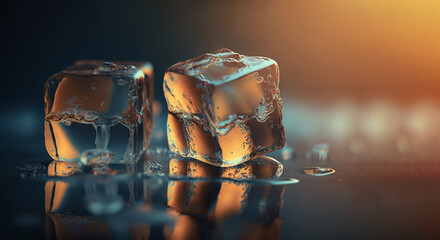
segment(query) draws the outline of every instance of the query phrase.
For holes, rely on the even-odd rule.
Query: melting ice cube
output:
[[[233,166],[264,154],[281,148],[285,142],[285,135],[282,121],[281,100],[279,90],[279,71],[277,63],[271,59],[263,57],[251,57],[238,54],[227,49],[222,49],[173,65],[166,71],[164,79],[164,92],[168,105],[168,141],[171,151],[183,156],[190,157],[218,166]]]
[[[138,158],[148,145],[151,130],[152,108],[152,81],[145,77],[144,73],[135,67],[106,62],[97,62],[86,65],[75,65],[51,76],[47,81],[45,87],[45,137],[46,149],[53,159],[65,161],[77,160],[82,152],[88,149],[96,148],[105,150],[107,148],[114,152],[116,161],[123,161],[126,156]]]

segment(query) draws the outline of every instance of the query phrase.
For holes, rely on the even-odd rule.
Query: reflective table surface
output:
[[[2,178],[2,205],[7,216],[5,225],[7,235],[22,239],[109,239],[321,239],[350,238],[354,239],[415,238],[435,238],[440,232],[440,207],[437,203],[440,198],[440,168],[434,150],[421,153],[402,153],[391,151],[349,151],[343,147],[333,147],[326,159],[318,159],[310,153],[311,145],[303,144],[290,144],[295,149],[291,159],[285,151],[278,151],[268,155],[283,164],[282,181],[258,181],[266,177],[276,177],[277,166],[263,168],[254,164],[232,171],[225,175],[209,165],[193,163],[189,160],[178,160],[161,148],[150,152],[137,164],[112,166],[111,175],[100,176],[82,175],[67,176],[76,168],[60,164],[55,165],[44,154],[40,157],[4,153],[3,160],[9,162]],[[311,176],[304,174],[303,168],[316,166],[334,168],[336,173],[325,176]],[[238,179],[218,180],[218,176]],[[36,165],[24,165],[30,162],[42,164]]]

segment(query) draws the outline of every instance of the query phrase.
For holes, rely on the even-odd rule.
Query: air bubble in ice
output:
[[[63,124],[66,126],[71,126],[71,123],[73,122],[69,121],[63,121]]]
[[[304,174],[312,176],[324,176],[329,175],[335,173],[335,170],[331,168],[317,167],[307,167],[309,168],[304,168],[302,171]]]

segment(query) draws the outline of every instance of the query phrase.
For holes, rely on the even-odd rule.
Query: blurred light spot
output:
[[[428,103],[419,103],[410,110],[405,122],[409,131],[416,136],[420,138],[425,138],[434,135],[438,132],[439,128],[440,119],[439,118],[439,112],[438,108]]]
[[[362,152],[365,151],[366,147],[365,143],[358,139],[353,140],[350,144],[350,149],[353,153],[357,154]]]
[[[366,136],[374,141],[379,141],[384,140],[393,136],[399,130],[400,126],[400,117],[398,108],[387,102],[380,101],[372,103],[363,113],[361,125],[362,131]]]
[[[6,109],[1,111],[1,117],[2,121],[1,128],[1,134],[5,136],[11,137],[22,138],[31,138],[38,134],[39,131],[42,127],[42,117],[38,112],[33,109]]]
[[[408,151],[410,147],[410,145],[408,139],[404,137],[399,137],[397,140],[397,147],[399,151],[399,152],[403,153]]]
[[[329,134],[332,139],[339,140],[346,140],[353,135],[356,130],[357,120],[356,118],[357,110],[353,103],[348,101],[344,101],[337,104],[331,111],[330,117],[328,121],[328,128]]]

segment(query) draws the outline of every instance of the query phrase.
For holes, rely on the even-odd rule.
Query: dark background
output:
[[[148,60],[155,65],[155,97],[163,102],[162,79],[166,68],[179,61],[194,57],[203,53],[226,47],[243,54],[266,56],[277,60],[281,71],[281,94],[286,103],[285,114],[297,116],[296,109],[289,109],[290,99],[296,103],[312,103],[324,108],[343,99],[354,104],[362,104],[380,100],[379,109],[371,114],[373,119],[378,119],[396,106],[406,108],[422,101],[432,103],[427,109],[438,109],[440,85],[438,64],[440,60],[440,18],[436,10],[440,5],[434,1],[327,1],[281,0],[271,1],[195,0],[183,1],[164,0],[158,1],[9,1],[1,9],[2,38],[1,83],[0,132],[2,152],[6,151],[44,153],[43,134],[43,88],[45,80],[51,75],[81,59],[130,60]],[[305,120],[296,124],[306,123],[310,125],[312,121]],[[392,117],[384,118],[389,122],[395,121]],[[285,126],[296,134],[294,127]]]

